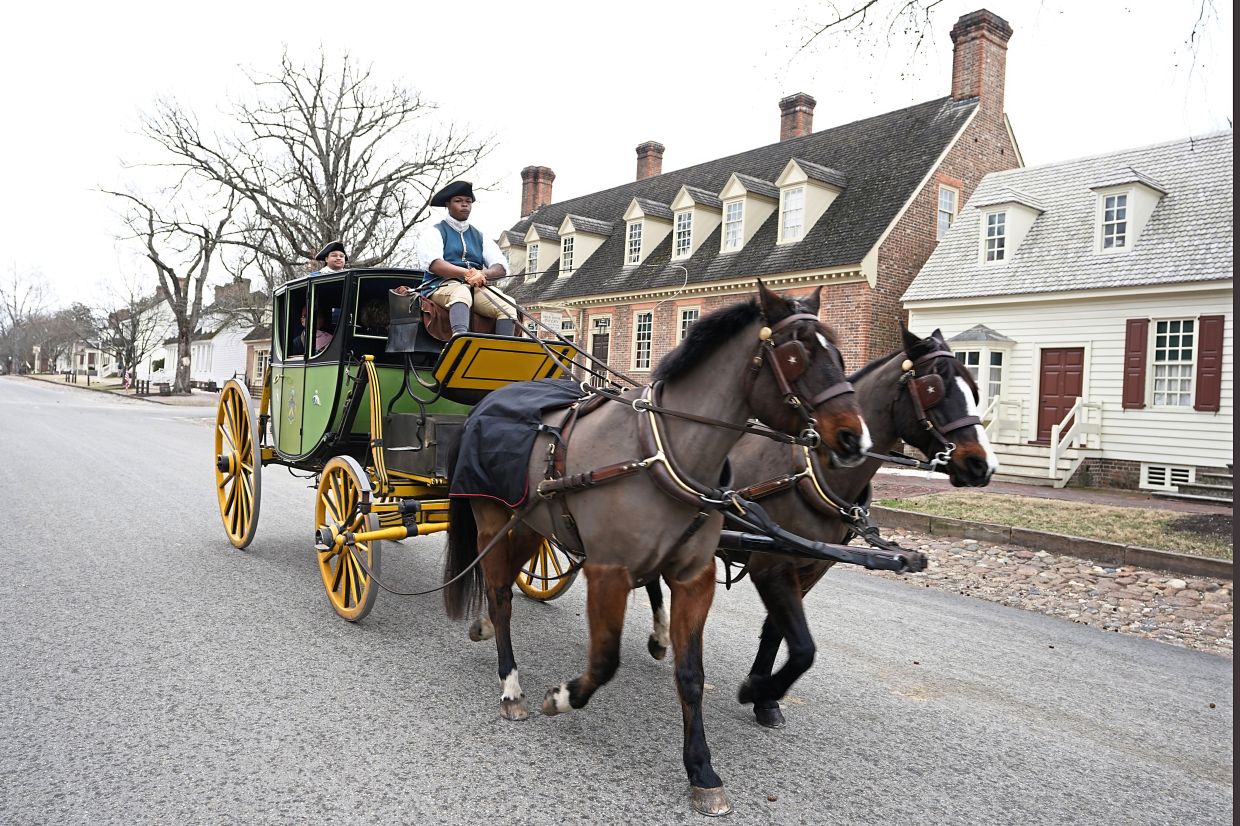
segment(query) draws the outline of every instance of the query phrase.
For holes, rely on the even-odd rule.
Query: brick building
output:
[[[515,275],[501,285],[543,322],[556,326],[614,367],[642,380],[695,319],[754,290],[755,276],[776,289],[799,295],[824,286],[822,319],[837,330],[848,366],[854,367],[899,347],[900,298],[984,175],[1023,165],[1003,109],[1005,65],[1011,26],[983,9],[960,17],[951,32],[954,45],[952,88],[945,97],[817,132],[813,131],[814,98],[801,92],[780,100],[779,142],[679,170],[662,172],[663,145],[651,140],[638,146],[635,181],[567,201],[553,201],[554,172],[540,165],[523,169],[522,218],[499,238]]]

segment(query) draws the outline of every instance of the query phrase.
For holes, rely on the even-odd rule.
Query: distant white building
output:
[[[1052,165],[987,174],[903,297],[910,329],[922,336],[939,327],[977,376],[988,432],[1001,457],[1001,474],[1029,481],[1148,489],[1230,499],[1233,452],[1233,137],[1229,131]]]

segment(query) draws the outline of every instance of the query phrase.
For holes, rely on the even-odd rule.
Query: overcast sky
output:
[[[1232,3],[1219,0],[1205,8],[1207,24],[1195,50],[1187,42],[1202,11],[1202,0],[1044,0],[945,0],[934,8],[934,27],[916,55],[903,37],[886,44],[881,12],[867,38],[823,37],[801,50],[811,23],[830,19],[827,2],[676,2],[604,5],[550,0],[534,3],[285,3],[221,0],[204,5],[122,1],[109,4],[24,3],[6,13],[7,38],[0,56],[7,102],[0,226],[4,269],[41,270],[57,303],[104,304],[105,285],[136,275],[155,284],[147,263],[116,238],[120,226],[108,197],[94,190],[125,187],[134,177],[121,164],[152,159],[151,147],[136,135],[138,114],[164,95],[203,113],[220,110],[245,84],[239,67],[274,68],[285,45],[295,59],[313,60],[318,47],[349,51],[383,80],[399,80],[438,102],[444,115],[496,136],[497,146],[473,180],[497,185],[479,196],[473,220],[492,238],[519,218],[520,168],[534,163],[555,170],[554,198],[562,200],[633,180],[636,145],[650,139],[665,144],[664,172],[774,142],[778,137],[778,99],[803,91],[818,99],[813,125],[819,130],[949,94],[952,46],[948,32],[960,14],[987,7],[1013,26],[1007,65],[1006,108],[1026,164],[1037,165],[1228,129],[1232,115]]]

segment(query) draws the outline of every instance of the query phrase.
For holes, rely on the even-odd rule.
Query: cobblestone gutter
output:
[[[895,579],[910,587],[932,587],[1063,618],[1107,630],[1136,635],[1232,658],[1233,644],[1233,586],[1232,579],[1161,572],[1132,565],[1115,565],[1018,545],[990,543],[973,538],[934,536],[890,525],[883,519],[883,536],[929,555],[929,568],[923,573],[901,576],[885,572],[866,573]]]

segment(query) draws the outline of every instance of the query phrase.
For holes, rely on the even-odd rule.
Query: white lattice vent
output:
[[[1142,476],[1141,487],[1173,490],[1182,485],[1190,485],[1193,481],[1193,469],[1189,467],[1156,465],[1142,465]]]

